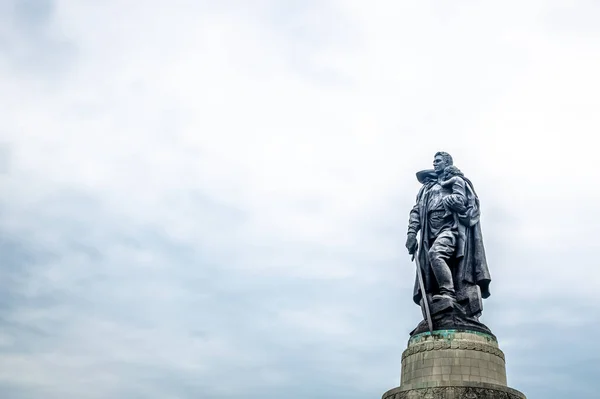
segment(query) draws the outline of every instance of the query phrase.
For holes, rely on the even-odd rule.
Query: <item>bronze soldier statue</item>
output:
[[[486,260],[480,224],[480,204],[473,185],[453,163],[451,155],[445,152],[437,152],[434,158],[433,165],[434,169],[424,170],[417,173],[417,178],[423,185],[417,196],[416,204],[410,212],[410,216],[406,244],[409,254],[417,256],[422,272],[423,284],[425,288],[425,298],[430,306],[434,329],[467,328],[490,333],[489,329],[478,320],[483,310],[482,298],[490,297],[489,286],[491,279]],[[417,276],[413,297],[415,303],[420,304],[423,297]],[[411,334],[427,331],[427,325],[424,319]],[[417,232],[421,235],[417,241]]]

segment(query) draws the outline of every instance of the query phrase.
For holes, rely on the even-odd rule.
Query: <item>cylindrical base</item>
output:
[[[496,338],[492,335],[478,332],[451,330],[439,330],[432,333],[421,333],[410,338],[407,349],[403,352],[402,361],[401,386],[405,387],[412,386],[419,388],[419,384],[434,381],[446,381],[463,382],[467,381],[488,383],[506,386],[506,375],[504,354],[499,348]]]
[[[504,354],[499,348],[495,336],[482,332],[459,330],[437,330],[432,333],[428,332],[415,335],[410,338],[408,345],[402,356],[401,386],[385,393],[382,399],[526,399],[524,394],[507,386]]]

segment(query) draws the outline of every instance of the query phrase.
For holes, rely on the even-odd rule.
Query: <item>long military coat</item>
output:
[[[457,242],[455,254],[450,263],[458,303],[463,305],[467,311],[468,315],[478,317],[483,310],[482,299],[490,296],[489,285],[491,280],[484,249],[480,223],[480,204],[471,181],[461,176],[465,183],[464,201],[467,211],[461,214],[454,212],[457,228]],[[433,170],[426,170],[417,173],[417,177],[423,185],[418,193],[416,204],[410,213],[410,220],[409,225],[414,230],[421,230],[418,255],[423,273],[425,289],[429,295],[437,291],[437,283],[430,266],[428,252],[431,244],[427,233],[428,229],[427,206],[429,191],[436,182],[437,178]],[[415,280],[413,299],[416,304],[420,304],[422,295],[417,278]]]

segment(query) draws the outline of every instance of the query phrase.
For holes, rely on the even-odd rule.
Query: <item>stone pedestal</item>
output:
[[[462,330],[437,330],[432,333],[428,332],[415,335],[410,338],[408,345],[402,356],[401,386],[384,393],[383,399],[519,399],[526,399],[522,393],[507,386],[504,354],[499,348],[495,336],[486,333]]]

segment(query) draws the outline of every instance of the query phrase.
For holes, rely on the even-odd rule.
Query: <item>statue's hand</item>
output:
[[[466,212],[466,207],[459,199],[452,195],[448,196],[443,199],[444,204],[449,208],[460,214]]]
[[[418,246],[417,240],[415,234],[408,234],[406,242],[406,248],[407,248],[410,255],[414,255],[416,251]]]

